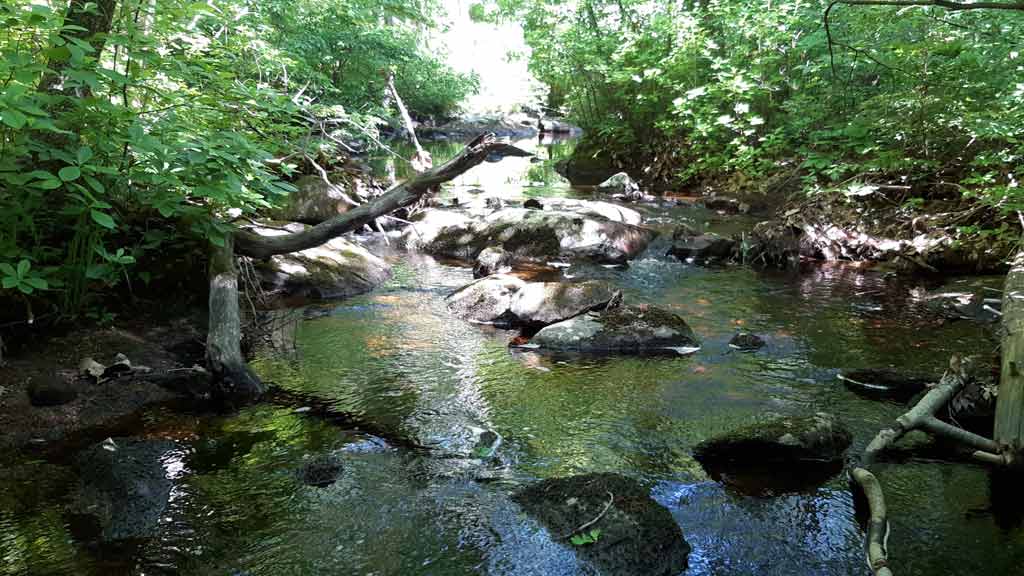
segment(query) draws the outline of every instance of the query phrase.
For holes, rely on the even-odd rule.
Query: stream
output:
[[[601,357],[544,354],[508,348],[516,332],[465,323],[448,314],[443,297],[472,280],[471,268],[398,252],[379,237],[366,240],[395,264],[393,280],[368,295],[303,309],[293,355],[264,354],[253,362],[260,375],[282,388],[319,400],[360,428],[280,403],[262,403],[229,415],[196,414],[166,406],[151,406],[130,421],[133,436],[174,440],[176,447],[161,458],[171,484],[170,502],[153,536],[108,544],[97,537],[95,524],[68,511],[75,482],[66,453],[30,454],[0,473],[0,575],[102,574],[293,575],[571,575],[594,573],[508,497],[510,493],[534,480],[589,472],[616,472],[639,480],[674,517],[692,548],[687,575],[866,575],[862,535],[845,475],[806,489],[780,492],[768,486],[742,490],[710,478],[691,455],[694,444],[770,413],[792,415],[828,411],[839,417],[855,435],[849,454],[859,454],[876,432],[904,411],[904,405],[858,397],[835,378],[840,369],[887,367],[935,373],[954,353],[992,355],[992,327],[969,321],[943,322],[910,295],[911,288],[938,285],[877,269],[837,264],[809,265],[799,272],[757,271],[745,266],[695,267],[665,256],[673,227],[683,221],[726,234],[746,229],[754,220],[674,204],[634,206],[661,235],[628,269],[576,264],[561,271],[565,279],[606,279],[622,288],[626,302],[658,304],[684,317],[702,341],[702,349],[687,357]],[[890,558],[897,575],[1024,574],[1024,502],[983,466],[941,459],[929,440],[915,436],[906,441],[925,448],[917,454],[901,453],[880,470],[892,523]],[[468,197],[477,189],[508,199],[555,196],[592,198],[592,191],[571,189],[545,162],[509,158],[477,167],[447,187],[442,197]],[[325,488],[309,487],[295,478],[303,461],[329,452],[339,456],[344,466],[338,481]],[[727,342],[740,329],[763,335],[768,345],[754,353],[732,350]],[[516,144],[546,158],[568,154],[573,142]],[[1003,278],[949,278],[946,288],[999,287]],[[428,143],[436,164],[461,148],[456,143]],[[493,431],[502,439],[492,455],[479,452],[482,432]]]

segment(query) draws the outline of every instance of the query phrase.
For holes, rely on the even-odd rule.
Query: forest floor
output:
[[[117,322],[116,326],[83,325],[58,334],[56,329],[23,335],[32,342],[22,342],[17,353],[5,357],[5,363],[0,369],[0,426],[0,452],[11,452],[30,444],[41,445],[62,439],[71,434],[107,423],[134,413],[144,406],[179,398],[181,394],[143,378],[127,375],[97,383],[78,376],[79,364],[83,358],[92,358],[103,364],[111,364],[118,352],[128,357],[134,367],[145,366],[157,373],[203,363],[203,335],[193,317],[161,318],[140,316]],[[33,380],[55,378],[63,379],[76,389],[77,397],[64,405],[39,407],[31,405],[27,390]]]

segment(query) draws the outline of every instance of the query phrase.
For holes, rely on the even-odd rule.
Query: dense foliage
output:
[[[13,0],[0,4],[0,297],[47,303],[71,315],[89,308],[87,296],[98,288],[120,287],[129,289],[194,268],[189,261],[207,241],[221,242],[233,219],[265,209],[290,191],[289,176],[318,160],[327,166],[340,148],[374,140],[378,124],[392,113],[384,107],[387,74],[392,74],[415,115],[448,115],[475,86],[475,79],[454,73],[419,39],[434,22],[438,7],[433,1],[280,1],[214,0],[199,3],[182,0],[77,0],[48,2]]]
[[[822,19],[830,2],[823,0],[693,0],[498,0],[498,15],[525,21],[533,71],[553,88],[553,101],[591,132],[596,148],[653,179],[680,182],[723,175],[758,180],[795,165],[809,189],[851,179],[926,183],[944,193],[979,193],[1011,214],[1024,206],[1024,195],[1017,194],[1024,122],[1024,10],[948,10],[935,6],[834,6],[829,13],[831,44]]]

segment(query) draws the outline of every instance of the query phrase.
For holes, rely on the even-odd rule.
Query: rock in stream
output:
[[[682,318],[666,310],[654,306],[642,305],[630,305],[616,307],[602,312],[583,315],[545,327],[532,338],[531,342],[543,349],[603,353],[647,353],[671,351],[683,352],[699,346],[699,342],[691,329]]]
[[[601,576],[675,576],[687,569],[690,547],[671,513],[651,498],[647,490],[634,480],[611,472],[542,480],[513,494],[513,500],[548,529],[553,539],[573,548],[579,558],[594,565]],[[572,536],[597,530],[596,541],[579,544],[572,543]]]

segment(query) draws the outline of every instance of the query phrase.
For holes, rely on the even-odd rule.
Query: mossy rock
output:
[[[672,514],[650,497],[648,490],[632,479],[613,473],[595,473],[583,475],[542,480],[513,494],[513,500],[548,529],[553,539],[573,549],[581,560],[594,566],[599,574],[606,576],[674,576],[686,570],[690,548]],[[592,530],[599,530],[596,541],[574,545],[572,537]],[[589,524],[583,531],[579,527]]]

